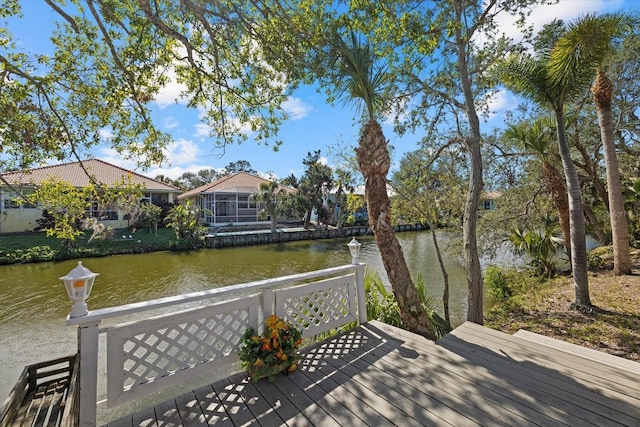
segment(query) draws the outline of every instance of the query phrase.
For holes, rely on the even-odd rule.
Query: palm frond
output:
[[[532,151],[536,155],[542,158],[546,157],[550,148],[554,143],[554,130],[555,124],[549,118],[546,117],[536,120],[532,123],[525,121],[510,125],[504,132],[505,137],[517,141],[524,149]]]
[[[511,55],[503,61],[499,63],[492,69],[492,73],[511,91],[543,106],[554,107],[558,94],[553,92],[548,80],[544,63],[533,58],[527,55],[519,54],[521,55]]]
[[[623,15],[613,14],[598,15],[594,14],[587,14],[570,25],[568,30],[557,42],[551,51],[547,65],[547,70],[550,82],[555,87],[561,87],[565,89],[567,96],[571,97],[583,94],[593,80],[598,69],[613,51],[613,39],[622,32],[624,19]]]
[[[334,53],[338,62],[337,84],[343,95],[343,102],[360,101],[355,104],[359,113],[364,107],[370,119],[374,118],[377,113],[383,109],[386,103],[385,91],[388,79],[387,67],[382,66],[376,67],[373,54],[368,43],[362,41],[354,31],[350,36],[350,43],[345,42],[341,37],[337,37],[334,46]]]

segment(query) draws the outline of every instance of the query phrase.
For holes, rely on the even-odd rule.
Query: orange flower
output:
[[[293,363],[288,369],[288,372],[292,372],[296,371],[298,367],[297,363]]]
[[[282,352],[282,350],[279,350],[276,355],[277,358],[283,361],[287,360],[287,355]]]
[[[266,323],[267,327],[271,329],[274,329],[279,322],[280,318],[276,315],[272,315],[268,317],[265,323]]]
[[[264,366],[265,364],[263,360],[259,358],[258,358],[254,364],[254,367],[258,368]]]

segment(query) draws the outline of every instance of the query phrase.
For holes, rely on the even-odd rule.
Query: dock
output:
[[[431,426],[640,426],[640,364],[522,331],[510,335],[468,322],[436,341],[367,318],[364,282],[365,265],[357,262],[357,252],[347,265],[94,310],[67,319],[67,325],[78,328],[78,354],[68,358],[27,367],[3,408],[0,427],[11,426],[187,426]],[[260,332],[266,318],[276,315],[298,328],[308,345],[302,349],[297,371],[270,381],[250,382],[240,366],[238,351],[247,327]],[[99,354],[106,363],[102,371],[98,364]]]
[[[534,426],[640,426],[640,364],[629,362],[626,369],[617,367],[614,355],[598,361],[469,323],[465,323],[437,342],[373,320],[353,330],[307,348],[297,372],[280,376],[272,383],[262,380],[254,384],[241,373],[109,423],[109,427],[132,426],[229,426],[247,425],[278,426]]]

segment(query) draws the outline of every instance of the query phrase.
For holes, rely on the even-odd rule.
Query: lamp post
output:
[[[78,265],[66,275],[59,278],[64,284],[69,297],[74,302],[69,316],[72,318],[85,316],[88,312],[88,308],[85,301],[90,295],[95,279],[98,274],[92,272],[82,265],[82,261],[78,261]]]
[[[356,265],[360,263],[358,259],[361,245],[354,237],[352,239],[347,245],[349,248],[352,258],[352,264]]]

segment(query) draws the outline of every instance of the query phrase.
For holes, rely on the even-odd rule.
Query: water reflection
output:
[[[221,249],[212,249],[189,253],[174,253],[166,252],[85,259],[83,264],[92,271],[101,274],[96,279],[88,305],[91,310],[247,282],[331,267],[349,263],[351,259],[347,245],[349,238],[292,242],[270,245]],[[74,353],[76,348],[76,330],[64,324],[71,305],[59,277],[63,276],[77,265],[76,259],[66,262],[0,266],[0,379],[0,401],[4,400],[25,365]],[[443,288],[442,277],[429,232],[409,232],[397,234],[414,278],[421,274],[430,292],[440,303]],[[450,303],[452,322],[457,325],[465,318],[467,301],[466,274],[455,253],[445,258],[451,287]],[[378,250],[371,236],[358,237],[362,244],[360,260],[378,271],[385,282],[387,281]]]

